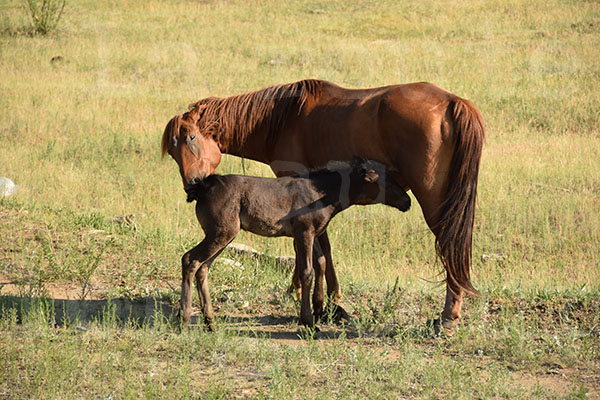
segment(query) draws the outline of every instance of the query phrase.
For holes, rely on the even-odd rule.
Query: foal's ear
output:
[[[368,169],[364,174],[364,180],[367,182],[372,183],[376,182],[379,178],[379,174],[374,170],[372,169]]]
[[[366,162],[365,161],[363,158],[362,158],[358,156],[354,155],[351,160],[351,167],[355,168],[359,167]]]

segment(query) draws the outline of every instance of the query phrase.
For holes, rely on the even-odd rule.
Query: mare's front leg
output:
[[[314,323],[310,302],[310,293],[313,275],[312,260],[314,237],[312,233],[302,230],[295,235],[296,259],[296,267],[298,270],[298,276],[300,281],[301,297],[300,323],[308,327],[312,327]]]
[[[331,253],[331,246],[326,232],[324,232],[315,240],[314,247],[315,251],[313,259],[313,267],[315,271],[315,286],[313,296],[313,301],[314,315],[318,318],[323,315],[324,302],[323,289],[323,274],[327,283],[327,293],[330,303],[328,307],[333,307],[333,320],[338,321],[344,319],[350,322],[350,315],[339,304],[342,295],[335,271]]]
[[[325,259],[326,268],[325,269],[325,277],[327,284],[327,294],[329,298],[333,300],[336,304],[340,301],[342,296],[341,291],[336,274],[333,261],[331,254],[331,247],[330,242],[328,238],[327,231],[324,231],[318,238],[319,245],[323,255]]]
[[[187,327],[192,313],[192,279],[197,273],[200,275],[202,286],[199,290],[200,299],[204,314],[205,320],[212,321],[213,315],[208,288],[208,284],[207,277],[210,264],[215,257],[222,251],[235,235],[230,238],[225,238],[221,235],[217,236],[211,235],[207,235],[203,241],[191,250],[185,253],[182,259],[182,283],[180,307],[183,327]]]
[[[324,303],[324,278],[326,271],[326,260],[318,240],[315,240],[313,247],[313,257],[312,264],[314,272],[314,287],[312,299],[313,312],[316,321],[323,315]]]

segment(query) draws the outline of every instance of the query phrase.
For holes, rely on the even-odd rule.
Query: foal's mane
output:
[[[310,79],[297,82],[269,87],[249,93],[223,98],[209,97],[189,105],[190,111],[202,109],[202,125],[207,126],[214,123],[218,123],[217,139],[224,151],[234,144],[241,148],[248,137],[257,129],[267,129],[267,143],[273,143],[288,118],[293,115],[298,114],[309,97],[318,97],[324,81]]]

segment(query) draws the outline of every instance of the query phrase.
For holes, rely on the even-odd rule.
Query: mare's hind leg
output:
[[[448,270],[446,273],[446,296],[444,308],[441,317],[433,321],[436,334],[443,328],[448,335],[452,335],[454,328],[458,325],[461,315],[461,310],[463,303],[463,289],[450,279]],[[436,237],[440,234],[439,228],[437,227],[439,216],[439,210],[444,198],[442,189],[438,187],[428,188],[425,192],[421,187],[416,187],[412,190],[421,206],[426,221],[432,231]]]
[[[463,293],[462,289],[458,288],[452,288],[450,284],[447,284],[446,297],[444,310],[442,313],[442,326],[446,329],[447,333],[451,334],[453,329],[458,325],[459,320],[461,316],[461,310],[463,302]]]
[[[182,258],[182,272],[181,309],[182,322],[184,327],[188,326],[192,311],[192,293],[191,289],[192,283],[192,279],[202,267],[204,272],[199,272],[204,278],[203,283],[206,284],[206,292],[208,292],[208,286],[206,278],[208,271],[208,267],[206,263],[211,261],[236,235],[220,235],[215,237],[214,235],[207,235],[203,241],[185,254]],[[210,297],[201,296],[204,310],[206,310],[207,302],[210,306]],[[212,306],[209,311],[212,313]]]

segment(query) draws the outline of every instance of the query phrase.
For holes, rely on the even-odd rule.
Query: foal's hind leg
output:
[[[295,261],[294,270],[292,278],[292,283],[288,289],[288,293],[292,295],[295,300],[300,300],[302,292],[298,266],[297,259]],[[294,244],[294,251],[296,255],[298,252],[297,241],[294,238],[293,246]]]
[[[215,330],[214,321],[214,314],[211,302],[208,281],[208,274],[212,261],[217,257],[214,257],[202,265],[195,273],[196,283],[201,308],[205,324],[211,332]]]

